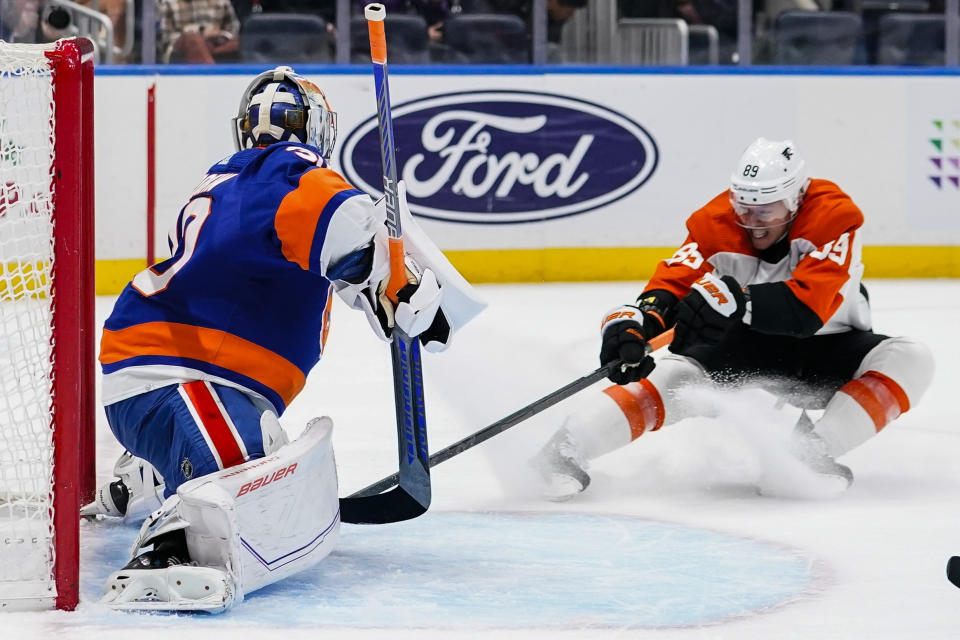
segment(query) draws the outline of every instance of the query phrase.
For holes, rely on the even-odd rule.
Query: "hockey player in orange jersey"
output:
[[[867,292],[862,283],[861,238],[862,212],[838,186],[826,180],[809,178],[805,161],[793,142],[758,139],[747,148],[734,168],[729,188],[688,217],[686,240],[673,256],[661,262],[635,304],[617,307],[604,314],[601,330],[601,365],[620,360],[624,364],[609,377],[617,384],[589,397],[567,419],[533,461],[544,479],[546,497],[565,500],[589,486],[588,461],[690,415],[676,391],[692,383],[755,379],[768,385],[777,380],[803,389],[802,400],[826,403],[822,417],[813,425],[804,412],[790,439],[790,453],[841,491],[852,481],[852,471],[834,460],[858,446],[917,403],[931,382],[934,365],[929,349],[912,338],[873,333]],[[655,364],[646,349],[648,341],[673,327],[675,332],[669,352]]]

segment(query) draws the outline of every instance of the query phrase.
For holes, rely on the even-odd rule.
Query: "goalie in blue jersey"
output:
[[[446,348],[454,331],[479,310],[466,283],[411,220],[404,223],[407,283],[393,304],[384,293],[389,271],[384,210],[327,165],[336,140],[336,118],[319,87],[285,66],[258,75],[245,90],[234,122],[237,152],[211,167],[181,210],[169,238],[170,258],[139,273],[120,295],[104,327],[100,355],[103,374],[102,397],[111,430],[127,451],[114,468],[117,479],[99,489],[95,501],[81,510],[85,516],[146,517],[130,564],[108,578],[104,601],[118,608],[222,611],[256,589],[315,564],[330,552],[340,529],[336,473],[330,441],[331,419],[315,418],[297,440],[289,443],[278,418],[303,388],[308,374],[323,354],[334,291],[352,308],[363,310],[377,336],[387,341],[396,326],[434,352]],[[401,182],[399,207],[409,218]]]

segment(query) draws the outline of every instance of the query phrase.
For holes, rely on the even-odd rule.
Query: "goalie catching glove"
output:
[[[392,302],[386,292],[390,276],[386,232],[378,232],[371,245],[347,256],[330,269],[331,280],[343,300],[353,308],[363,310],[375,334],[384,341],[390,342],[394,328],[398,328],[410,337],[418,337],[426,350],[432,352],[442,351],[448,346],[451,335],[451,328],[440,306],[443,296],[443,289],[432,269],[422,267],[408,254],[405,260],[405,272],[407,284],[397,291],[397,304]]]

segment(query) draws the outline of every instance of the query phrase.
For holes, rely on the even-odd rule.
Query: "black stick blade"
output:
[[[947,579],[954,585],[960,589],[960,557],[954,556],[949,559],[946,568]]]
[[[342,522],[356,524],[384,524],[398,522],[415,518],[426,512],[429,505],[429,497],[425,505],[400,487],[396,487],[387,493],[361,497],[340,498],[340,514]]]

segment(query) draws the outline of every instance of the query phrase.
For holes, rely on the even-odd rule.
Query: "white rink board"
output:
[[[582,100],[637,123],[657,145],[657,165],[645,183],[622,198],[586,212],[544,221],[492,224],[423,220],[423,227],[443,249],[508,249],[554,247],[627,247],[674,246],[682,238],[685,216],[725,188],[731,167],[744,147],[757,136],[792,137],[806,155],[813,175],[835,181],[859,203],[868,220],[865,245],[960,245],[960,189],[950,179],[960,180],[960,80],[951,75],[711,75],[576,73],[487,75],[416,74],[395,70],[390,81],[395,111],[412,102],[455,92],[523,91]],[[235,114],[240,94],[256,70],[232,71],[215,75],[97,75],[96,84],[97,259],[141,258],[145,252],[146,134],[146,91],[151,82],[157,83],[157,253],[164,256],[166,231],[185,198],[209,165],[233,151],[230,118]],[[339,136],[335,164],[351,133],[376,113],[370,73],[331,73],[305,68],[303,72],[319,83],[339,116]],[[520,154],[527,152],[523,135],[487,127],[493,144],[516,143]],[[576,175],[602,176],[607,167],[603,161],[575,167]]]

